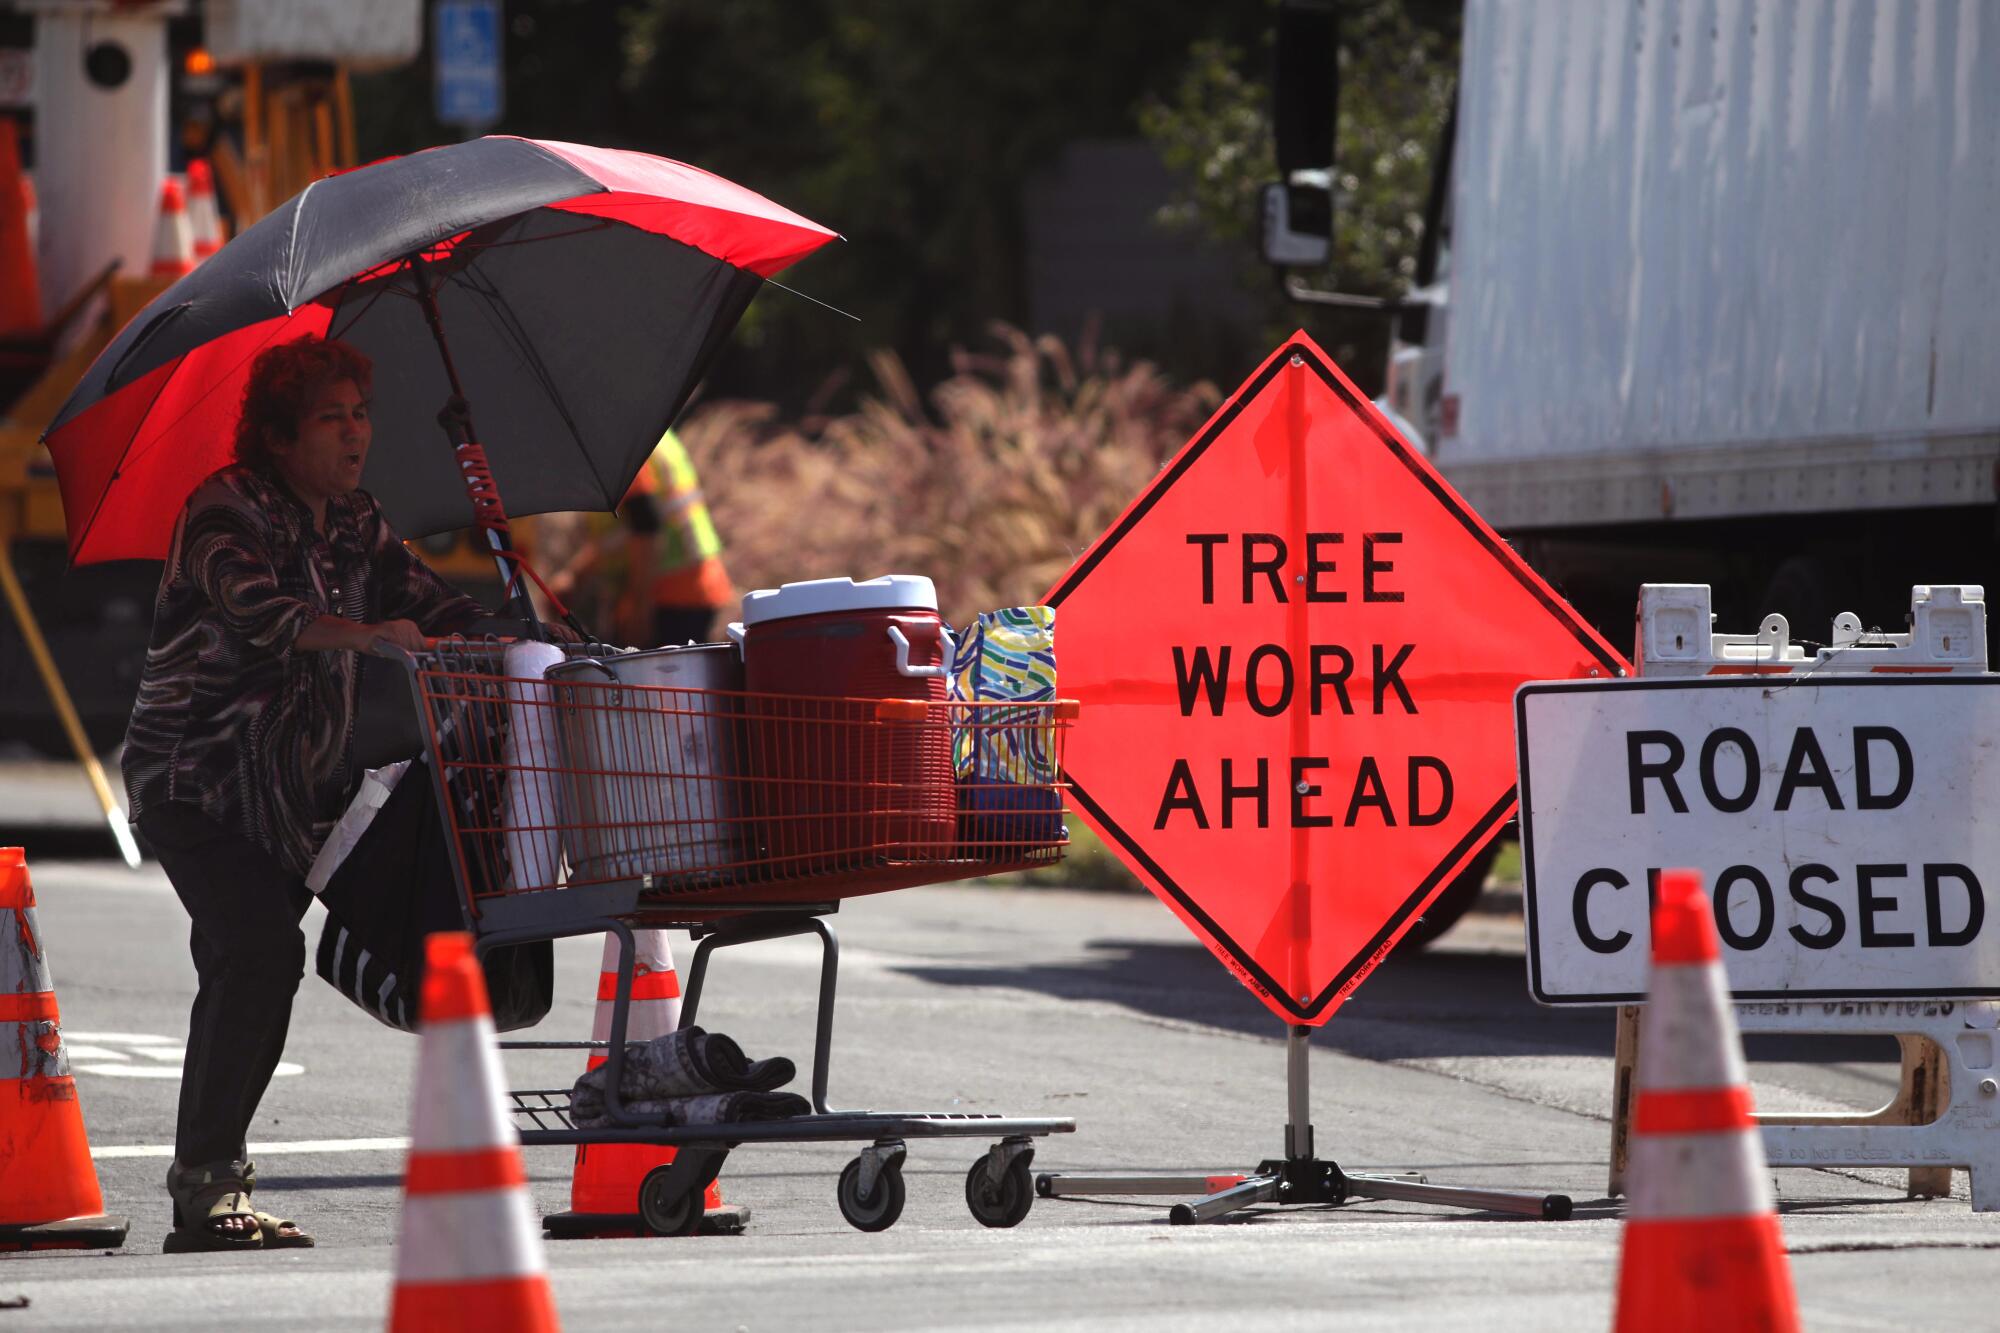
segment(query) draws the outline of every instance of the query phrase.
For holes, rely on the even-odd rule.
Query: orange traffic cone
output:
[[[188,188],[187,210],[193,238],[193,259],[198,263],[217,252],[225,242],[215,194],[212,170],[206,159],[196,158],[189,161],[187,170]]]
[[[178,278],[192,271],[195,259],[192,228],[187,212],[185,197],[179,181],[170,175],[162,183],[150,274],[156,278]]]
[[[559,1328],[539,1237],[535,1230],[517,1136],[503,1108],[503,1081],[484,979],[469,935],[455,932],[430,935],[420,1001],[421,1038],[397,1257],[396,1281],[389,1323],[391,1331],[475,1329],[498,1333]]]
[[[1653,965],[1637,1063],[1629,1193],[1616,1316],[1616,1333],[1702,1328],[1705,1333],[1778,1333],[1799,1328],[1797,1309],[1761,1140],[1752,1117],[1745,1060],[1734,1020],[1710,905],[1695,871],[1663,873],[1652,928]]]
[[[32,219],[34,209],[32,187],[22,171],[16,122],[10,117],[0,117],[0,334],[30,333],[41,329],[42,321]]]
[[[545,1216],[543,1225],[550,1235],[568,1238],[646,1235],[636,1207],[640,1185],[649,1172],[674,1160],[674,1148],[648,1144],[596,1144],[578,1146],[574,1161],[570,1211]],[[634,978],[627,1022],[627,1043],[644,1042],[671,1032],[679,1026],[682,990],[665,931],[634,930]],[[606,935],[592,1039],[608,1042],[618,975],[618,937]],[[706,1188],[701,1231],[711,1234],[741,1232],[748,1218],[749,1208],[724,1206],[718,1185],[712,1181]],[[600,1051],[591,1052],[585,1069],[601,1066],[607,1057]]]
[[[61,1040],[57,1003],[34,911],[34,896],[21,847],[0,848],[0,1063],[0,1179],[0,1248],[36,1249],[122,1246],[129,1227],[125,1218],[105,1215],[75,1086]]]

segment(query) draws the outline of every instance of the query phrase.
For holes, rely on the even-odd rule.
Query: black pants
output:
[[[244,1161],[247,1130],[283,1051],[293,1000],[305,969],[306,948],[299,922],[312,898],[301,877],[290,873],[263,847],[225,831],[190,804],[169,801],[145,808],[138,822],[192,920],[190,947],[198,978],[180,1089],[175,1158],[184,1168],[222,1167]]]

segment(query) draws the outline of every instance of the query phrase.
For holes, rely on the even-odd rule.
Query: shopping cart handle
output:
[[[414,663],[414,655],[400,646],[379,638],[366,650],[370,655],[381,657],[408,666]],[[424,636],[425,652],[432,653],[438,651],[440,646],[451,641],[456,636]],[[508,636],[494,636],[490,641],[498,645],[507,646],[517,642],[516,638]]]
[[[896,666],[899,673],[907,678],[948,677],[955,649],[954,641],[950,631],[940,624],[938,630],[941,642],[941,652],[942,662],[938,666],[922,667],[910,665],[910,641],[897,625],[892,624],[887,627],[887,634],[896,647]]]

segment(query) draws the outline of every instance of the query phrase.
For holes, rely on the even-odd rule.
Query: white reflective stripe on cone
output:
[[[498,1092],[506,1086],[495,1042],[496,1034],[490,1017],[480,1015],[473,1018],[433,1024],[423,1027],[415,1088],[411,1136],[413,1151],[446,1152],[518,1144],[518,1138]]]
[[[60,1042],[56,1024],[45,1020],[0,1022],[0,1053],[18,1053],[18,1060],[10,1058],[4,1061],[6,1068],[0,1071],[0,1082],[31,1078],[69,1077],[72,1073],[66,1049]],[[53,1051],[41,1045],[44,1036],[57,1033]]]
[[[647,1041],[674,1031],[678,1026],[682,1002],[677,998],[634,1001],[629,1004],[626,1036],[628,1044]],[[609,1042],[613,1001],[603,1001],[598,1004],[593,1023],[592,1041]]]
[[[545,1272],[545,1260],[539,1241],[539,1227],[524,1187],[510,1188],[404,1197],[397,1253],[397,1282],[435,1282],[533,1276]]]
[[[9,909],[0,909],[0,940],[13,941],[15,948],[0,948],[0,994],[40,993],[53,991],[53,983],[46,961],[46,954],[38,949],[40,937],[32,909]],[[21,918],[25,914],[25,930]]]
[[[676,1030],[679,1025],[682,1001],[677,995],[669,998],[633,1000],[628,1009],[627,1042],[647,1041]],[[641,981],[640,968],[655,974],[674,972],[675,966],[667,932],[657,929],[635,929],[633,933],[635,962],[634,991]],[[615,934],[606,934],[599,979],[609,977],[614,987],[620,961],[619,939]],[[595,1010],[591,1040],[609,1041],[613,1000],[599,1000]]]
[[[655,929],[637,929],[633,931],[634,938],[635,968],[643,968],[653,972],[673,971],[675,964],[666,931]],[[601,971],[616,973],[618,966],[617,936],[608,934],[605,941],[607,946]]]
[[[1722,967],[1714,963],[1654,965],[1640,1039],[1635,1085],[1640,1090],[1748,1086],[1748,1077]]]
[[[1774,1201],[1761,1144],[1756,1130],[1736,1130],[1719,1133],[1680,1135],[1634,1135],[1630,1142],[1628,1219],[1685,1219],[1751,1216],[1772,1212]]]

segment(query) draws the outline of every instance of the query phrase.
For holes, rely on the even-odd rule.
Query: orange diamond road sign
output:
[[[1512,695],[1523,681],[1623,674],[1624,661],[1487,526],[1302,332],[1268,360],[1063,578],[1045,600],[1059,609],[1061,694],[1084,702],[1065,759],[1073,806],[1210,949],[1287,1024],[1323,1024],[1516,806]]]

